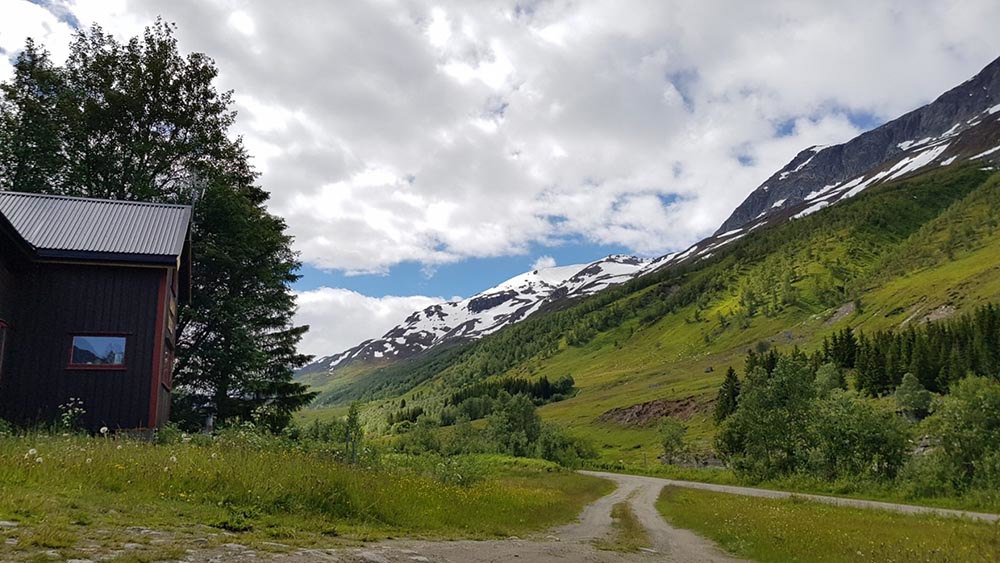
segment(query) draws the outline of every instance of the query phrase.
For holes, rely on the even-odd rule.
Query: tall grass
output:
[[[666,487],[656,505],[668,522],[676,526],[690,529],[715,541],[733,554],[759,561],[814,561],[819,562],[892,561],[1000,561],[1000,525],[943,517],[902,514],[876,510],[828,505],[797,499],[766,499],[671,487]]]
[[[572,519],[584,505],[607,491],[607,483],[567,472],[547,463],[509,463],[496,457],[480,460],[467,457],[462,468],[474,468],[479,477],[472,484],[454,484],[418,467],[352,467],[337,463],[325,455],[283,448],[263,448],[230,440],[162,445],[126,440],[36,434],[20,437],[0,437],[0,519],[18,522],[17,533],[25,540],[40,533],[59,538],[60,546],[74,543],[66,537],[88,536],[87,530],[132,526],[172,530],[198,529],[247,535],[248,541],[278,538],[313,543],[324,537],[337,536],[359,539],[397,535],[484,537],[520,534]]]

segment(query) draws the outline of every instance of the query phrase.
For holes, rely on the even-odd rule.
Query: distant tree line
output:
[[[512,395],[500,387],[495,397],[471,396],[461,403],[483,399],[490,400],[491,410],[486,417],[486,425],[481,430],[473,427],[469,418],[463,416],[453,422],[455,430],[445,435],[437,431],[442,422],[426,415],[420,416],[415,423],[405,422],[398,426],[393,446],[397,451],[414,454],[430,453],[448,455],[472,453],[495,453],[523,457],[535,457],[557,462],[566,466],[579,466],[583,460],[597,458],[596,450],[589,443],[568,435],[556,425],[543,423],[531,398],[523,394]]]
[[[558,378],[553,384],[545,375],[534,381],[522,378],[505,378],[497,380],[480,382],[469,385],[453,393],[446,400],[444,404],[457,406],[469,398],[484,396],[494,398],[502,391],[512,395],[525,395],[538,404],[561,400],[566,397],[572,392],[575,382],[571,375]]]
[[[932,392],[946,392],[953,383],[971,374],[996,378],[1000,373],[1000,307],[990,304],[954,319],[921,324],[896,331],[879,331],[869,334],[857,334],[850,328],[843,329],[824,341],[821,353],[823,361],[833,362],[840,367],[855,370],[857,389],[874,397],[890,393],[900,384],[904,373],[912,373],[923,387]]]
[[[534,381],[523,378],[509,377],[495,380],[480,382],[465,386],[445,398],[443,407],[437,413],[437,423],[441,426],[452,426],[462,419],[473,420],[484,418],[492,414],[499,403],[497,398],[503,395],[526,398],[535,405],[541,405],[562,400],[571,395],[574,389],[574,381],[571,375],[563,376],[552,383],[545,375]],[[390,413],[386,418],[390,427],[402,423],[415,423],[421,417],[428,413],[423,406],[412,406],[407,409],[405,399],[400,401],[399,409]],[[407,425],[401,428],[397,427],[396,432],[409,430]]]

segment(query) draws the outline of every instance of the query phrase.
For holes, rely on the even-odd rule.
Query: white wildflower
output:
[[[37,454],[37,449],[33,448],[32,448],[28,450],[28,452],[29,456],[33,456]]]
[[[176,463],[177,461],[177,460],[176,456],[172,456],[169,458],[171,462]]]
[[[41,457],[37,457],[35,460],[36,463],[41,463],[43,462],[43,458]]]
[[[109,431],[108,427],[104,426],[103,425],[100,429],[100,433],[103,435],[106,435]]]

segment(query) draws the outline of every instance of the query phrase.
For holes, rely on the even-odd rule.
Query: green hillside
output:
[[[373,402],[367,417],[372,429],[387,430],[386,417],[398,407],[399,397],[433,415],[441,412],[448,394],[483,379],[507,377],[556,379],[570,374],[578,390],[573,396],[541,407],[542,418],[561,424],[572,433],[592,440],[605,460],[652,461],[660,451],[654,425],[661,416],[670,414],[688,423],[688,437],[706,443],[714,431],[710,407],[728,365],[741,370],[747,349],[769,347],[815,349],[824,337],[847,326],[869,331],[942,318],[1000,298],[1000,245],[997,219],[1000,215],[1000,175],[974,165],[948,166],[905,181],[874,187],[852,199],[794,221],[760,229],[700,260],[693,260],[612,288],[560,311],[530,318],[478,342],[437,351],[389,366],[352,366],[328,380],[316,375],[310,383],[324,390],[320,405],[335,405],[358,399]]]

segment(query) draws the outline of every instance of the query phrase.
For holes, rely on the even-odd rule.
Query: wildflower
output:
[[[171,462],[176,463],[177,461],[177,460],[176,456],[172,456],[169,458]]]
[[[88,464],[92,463],[92,458],[86,458],[85,463]]]
[[[33,456],[37,454],[37,450],[34,448],[32,448],[28,450],[28,454],[31,456]]]
[[[117,450],[121,450],[122,449],[122,445],[118,445],[116,448]]]
[[[41,463],[43,462],[43,458],[41,457],[37,457],[35,460],[36,463]]]
[[[103,426],[100,428],[100,432],[102,435],[106,435],[109,431],[108,427],[107,426]]]

